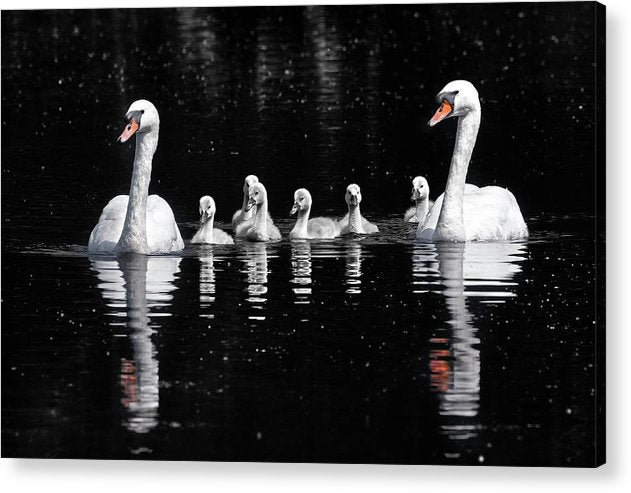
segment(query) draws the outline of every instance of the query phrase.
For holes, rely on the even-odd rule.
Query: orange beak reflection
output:
[[[132,117],[130,121],[125,128],[119,137],[117,142],[124,143],[138,130],[139,126],[133,117]]]
[[[451,105],[447,100],[443,100],[442,104],[435,113],[428,123],[429,126],[433,126],[448,117],[452,113],[453,109]]]

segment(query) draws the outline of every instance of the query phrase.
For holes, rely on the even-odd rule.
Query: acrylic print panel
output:
[[[6,457],[500,465],[592,467],[604,462],[604,6],[586,3],[541,3],[14,11],[2,11],[2,455]],[[329,219],[307,223],[306,212]]]

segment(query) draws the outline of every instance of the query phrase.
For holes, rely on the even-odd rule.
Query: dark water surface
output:
[[[2,12],[2,456],[588,466],[595,462],[595,404],[594,60],[593,5],[460,6],[19,12]],[[362,185],[364,214],[380,226],[380,235],[333,240],[187,247],[179,256],[90,257],[84,246],[102,208],[112,196],[128,192],[134,144],[115,145],[127,106],[141,96],[155,102],[161,117],[160,143],[154,161],[151,190],[169,201],[186,240],[195,233],[199,196],[214,195],[223,227],[240,204],[243,176],[255,172],[269,191],[271,211],[285,238],[293,225],[287,217],[295,188],[308,187],[314,196],[314,214],[343,214],[345,186],[352,181]],[[410,239],[400,216],[409,204],[410,180],[416,173],[428,176],[434,199],[444,188],[454,137],[453,121],[429,131],[424,124],[435,109],[433,96],[446,82],[459,76],[472,80],[481,93],[483,118],[468,182],[508,186],[518,198],[532,235],[528,242],[466,245],[421,244]]]

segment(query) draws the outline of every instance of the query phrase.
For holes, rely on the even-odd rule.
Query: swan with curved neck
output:
[[[233,244],[234,242],[232,238],[226,233],[220,229],[214,228],[214,218],[216,211],[216,205],[214,199],[209,196],[204,196],[200,198],[199,205],[200,220],[201,226],[190,242],[192,243],[199,244]]]
[[[507,189],[495,186],[488,186],[481,188],[465,183],[468,168],[480,125],[481,109],[477,90],[469,81],[457,80],[449,83],[441,90],[436,99],[440,106],[428,124],[433,126],[445,119],[458,116],[458,124],[454,148],[445,191],[437,200],[424,221],[418,223],[417,238],[426,241],[445,241],[454,242],[508,240],[524,239],[528,237],[528,231],[514,195]]]
[[[294,196],[294,204],[289,215],[297,214],[296,224],[290,233],[290,239],[327,239],[334,238],[339,235],[339,229],[333,219],[322,217],[318,217],[309,219],[312,202],[312,198],[310,193],[306,188],[302,188],[295,191]]]
[[[429,210],[434,202],[429,200],[429,194],[430,190],[427,180],[422,176],[416,176],[412,182],[412,193],[411,200],[415,202],[415,206],[408,209],[404,215],[404,221],[417,223],[424,220]]]
[[[255,211],[252,209],[247,209],[247,206],[249,198],[249,190],[252,185],[259,182],[258,176],[254,175],[247,175],[244,181],[243,190],[243,199],[242,208],[236,211],[233,215],[232,221],[233,229],[243,222],[248,221],[252,219]]]
[[[348,214],[339,222],[340,234],[343,235],[352,233],[359,234],[372,234],[378,232],[378,227],[364,218],[361,214],[360,209],[360,203],[362,200],[361,190],[358,184],[350,184],[346,190],[345,198],[348,208]]]
[[[136,135],[136,147],[129,195],[120,195],[112,199],[103,210],[101,215],[89,238],[88,248],[91,253],[118,253],[131,252],[147,254],[175,252],[184,248],[184,244],[170,207],[166,201],[157,195],[148,195],[153,156],[157,148],[160,119],[155,106],[147,100],[137,100],[130,106],[125,116],[126,126],[117,141],[123,143]]]
[[[253,184],[249,189],[249,197],[245,212],[255,208],[255,212],[253,220],[241,224],[237,229],[237,236],[242,236],[249,240],[265,242],[270,241],[277,241],[281,240],[281,236],[277,227],[272,224],[268,215],[268,205],[267,192],[263,184],[259,182]]]

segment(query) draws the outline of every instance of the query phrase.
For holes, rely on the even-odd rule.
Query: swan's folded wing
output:
[[[250,220],[243,221],[239,223],[235,226],[235,237],[246,237],[249,230],[253,225],[253,219],[248,219]]]
[[[479,189],[474,193],[465,193],[464,200],[464,217],[467,236],[468,241],[512,240],[527,237],[527,229],[514,195],[506,189],[498,186],[487,186]]]
[[[244,214],[244,210],[240,209],[233,214],[231,222],[234,229],[235,228],[243,221]]]
[[[156,253],[167,253],[184,249],[184,244],[172,210],[168,203],[163,199],[157,195],[150,195],[147,201],[147,218],[146,222],[147,232],[147,240],[150,251]]]
[[[372,223],[365,218],[365,217],[361,216],[362,222],[362,226],[364,230],[367,234],[371,234],[376,233],[378,232],[378,228],[376,224]]]
[[[349,221],[349,213],[347,213],[340,219],[336,220],[340,228],[344,226],[348,225]]]
[[[127,209],[128,199],[128,195],[120,195],[111,199],[102,212],[97,223],[91,233],[88,244],[88,251],[95,253],[113,253],[121,234]]]
[[[404,221],[407,222],[417,222],[416,215],[416,209],[415,207],[411,207],[407,209],[407,210],[404,214]]]
[[[434,233],[442,205],[444,194],[443,192],[431,206],[423,221],[419,221],[416,234],[417,239],[425,241],[432,241]],[[465,189],[466,191],[466,184]]]
[[[282,240],[282,237],[278,228],[272,224],[271,226],[268,222],[268,232],[269,240],[272,241],[278,241]]]
[[[110,200],[107,205],[103,208],[102,212],[99,218],[99,222],[104,220],[117,221],[121,221],[121,228],[124,221],[127,209],[128,201],[129,198],[128,195],[118,195]]]
[[[317,218],[310,219],[308,223],[308,228],[309,236],[313,238],[335,238],[339,233],[340,229],[334,220],[324,217],[315,217]]]
[[[214,228],[213,235],[214,243],[219,244],[233,244],[234,242],[233,238],[223,230]]]

